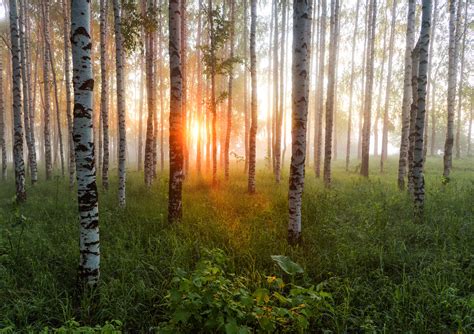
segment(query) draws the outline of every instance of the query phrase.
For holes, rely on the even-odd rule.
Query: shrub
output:
[[[222,250],[215,249],[210,251],[205,250],[203,258],[198,262],[194,272],[188,273],[180,269],[173,281],[173,287],[167,296],[166,300],[170,315],[170,319],[159,327],[159,333],[187,333],[206,332],[249,333],[255,331],[265,333],[276,332],[303,332],[308,329],[311,323],[316,323],[326,311],[331,309],[330,300],[330,295],[313,286],[304,287],[291,283],[285,283],[282,278],[269,275],[263,285],[253,291],[248,288],[248,279],[227,272],[227,259]],[[285,272],[289,268],[297,268],[296,272],[302,272],[302,268],[287,258],[277,256],[275,260]]]

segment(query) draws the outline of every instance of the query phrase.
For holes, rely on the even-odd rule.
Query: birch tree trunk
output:
[[[414,155],[415,143],[416,121],[418,110],[418,87],[417,83],[418,81],[418,77],[420,45],[420,41],[418,41],[412,53],[412,102],[410,112],[409,142],[408,153],[407,157],[408,165],[408,189],[410,194],[413,195],[414,186],[413,185],[413,179]]]
[[[398,186],[400,190],[404,190],[405,186],[405,178],[407,171],[408,143],[410,120],[410,115],[409,111],[411,98],[411,77],[412,67],[411,54],[414,44],[415,33],[414,29],[415,19],[415,14],[416,0],[409,0],[408,7],[407,27],[406,36],[405,58],[403,95],[402,108],[402,127],[399,159],[398,172]]]
[[[258,122],[257,113],[257,78],[256,41],[257,8],[257,0],[251,0],[251,13],[250,36],[250,63],[251,85],[251,122],[249,138],[249,156],[248,179],[248,192],[252,194],[255,193],[256,187],[255,181],[256,167],[256,138]]]
[[[181,52],[181,62],[182,84],[182,125],[183,137],[184,171],[187,172],[189,168],[189,157],[187,141],[188,140],[187,129],[188,116],[187,113],[187,51],[187,21],[186,4],[186,0],[180,0],[181,24],[181,38],[180,42]]]
[[[360,174],[365,177],[369,177],[369,158],[370,140],[372,97],[373,82],[374,60],[375,29],[376,25],[377,0],[371,0],[370,6],[369,21],[367,53],[366,76],[367,74],[365,85],[364,114],[363,125],[362,140],[361,165]]]
[[[13,156],[15,173],[16,195],[17,202],[22,202],[26,201],[25,176],[25,169],[23,157],[23,138],[22,115],[22,103],[21,99],[22,95],[21,88],[21,64],[19,26],[19,21],[16,0],[9,0],[10,7],[9,9],[11,45],[12,73],[13,110]]]
[[[436,126],[435,104],[436,96],[435,98],[436,89],[436,85],[433,79],[432,75],[433,59],[432,61],[434,47],[435,43],[436,29],[438,18],[438,0],[434,0],[433,16],[432,20],[430,38],[429,60],[427,90],[427,94],[426,103],[427,107],[431,102],[431,108],[426,110],[425,118],[431,115],[431,127],[430,150],[430,154],[432,157],[435,153],[436,135],[436,131],[435,124]],[[428,118],[425,121],[425,142],[424,144],[426,148],[424,153],[426,157],[427,152],[428,138]]]
[[[78,200],[80,220],[80,252],[79,275],[81,281],[89,286],[96,286],[99,279],[100,256],[99,235],[99,223],[98,200],[96,181],[96,172],[94,162],[93,120],[93,91],[94,83],[91,58],[91,33],[90,29],[91,11],[89,0],[71,0],[71,35],[73,66],[74,98],[74,136],[77,180],[78,188]]]
[[[4,98],[3,83],[3,55],[0,55],[0,139],[1,161],[1,179],[6,181],[7,175],[7,160],[6,143],[5,120],[5,112],[4,103],[3,96]]]
[[[360,5],[360,0],[357,0],[356,11],[356,15],[353,35],[352,38],[351,64],[350,90],[349,97],[349,103],[348,124],[347,131],[346,154],[346,171],[348,171],[350,162],[351,144],[352,121],[353,101],[353,94],[354,82],[355,70],[354,61],[356,45],[356,40],[358,32],[359,11]]]
[[[162,41],[163,37],[162,26],[162,10],[161,12],[162,5],[162,1],[160,0],[160,7],[158,21],[158,52],[160,59],[158,63],[158,70],[160,81],[159,80],[160,102],[160,169],[162,173],[164,170],[164,126],[165,122],[164,111],[164,87],[163,58]]]
[[[376,114],[374,122],[373,130],[374,134],[374,144],[373,149],[374,149],[373,153],[374,157],[378,157],[379,151],[379,122],[381,110],[382,92],[383,83],[384,77],[385,66],[386,56],[386,45],[387,39],[386,41],[387,29],[387,18],[384,12],[383,21],[383,41],[381,61],[381,68],[379,74],[378,92],[377,97],[376,110]]]
[[[331,0],[330,36],[329,60],[328,67],[327,99],[326,102],[326,114],[325,116],[326,120],[325,141],[324,172],[324,183],[327,188],[329,188],[331,184],[331,162],[332,154],[333,132],[334,105],[335,99],[336,71],[336,56],[338,40],[338,35],[339,7],[339,0]]]
[[[424,138],[425,122],[427,83],[428,53],[430,42],[430,36],[431,14],[432,5],[431,0],[422,0],[422,25],[420,34],[419,55],[418,81],[417,86],[417,112],[415,130],[415,139],[413,173],[415,214],[418,219],[422,218],[423,214],[425,193],[423,168],[424,160]]]
[[[169,129],[170,133],[169,142],[170,167],[169,188],[168,219],[170,223],[179,222],[182,217],[182,185],[184,177],[184,172],[183,167],[184,161],[184,146],[183,148],[184,134],[183,129],[184,125],[182,115],[182,81],[181,58],[181,9],[179,0],[169,0],[169,50],[170,72],[170,108]]]
[[[20,39],[21,59],[23,98],[23,105],[24,127],[25,134],[28,151],[28,159],[30,170],[32,186],[37,183],[37,167],[35,143],[34,137],[32,131],[32,124],[30,119],[31,115],[31,111],[30,109],[31,105],[30,101],[31,95],[31,86],[30,82],[31,78],[28,72],[28,63],[27,50],[29,43],[27,36],[26,20],[28,19],[26,13],[27,13],[26,8],[27,5],[25,0],[19,2],[20,8],[20,17],[19,21],[20,33]]]
[[[123,39],[121,29],[122,10],[121,7],[120,0],[113,0],[115,32],[116,54],[116,73],[117,103],[118,122],[119,142],[119,151],[118,174],[119,183],[118,190],[118,201],[121,208],[125,207],[126,203],[126,126],[125,124],[126,120],[125,99],[124,76],[124,60]]]
[[[467,151],[467,155],[469,158],[472,154],[471,150],[472,142],[471,137],[472,139],[472,128],[474,109],[474,95],[472,95],[471,98],[470,112],[468,130],[468,134]],[[1,136],[0,139],[1,141]]]
[[[52,160],[51,141],[50,108],[50,86],[49,72],[50,54],[47,46],[49,43],[49,29],[44,28],[49,26],[49,0],[45,0],[42,5],[43,23],[44,32],[43,33],[44,40],[43,55],[43,80],[44,86],[43,90],[44,96],[44,116],[43,120],[44,126],[44,131],[43,135],[44,139],[46,177],[47,181],[51,179],[53,171]]]
[[[278,90],[279,75],[278,42],[278,1],[273,1],[274,20],[273,41],[273,46],[272,50],[273,56],[273,78],[272,82],[273,86],[272,107],[272,118],[271,116],[272,124],[272,170],[274,174],[276,181],[279,182],[276,177],[276,159],[277,159],[275,150],[276,134],[276,122],[278,115],[279,111],[278,98],[279,91]]]
[[[452,152],[454,140],[454,133],[453,129],[454,123],[454,113],[457,76],[458,50],[458,45],[457,41],[458,37],[458,23],[460,19],[460,5],[456,16],[456,0],[451,0],[448,5],[449,7],[449,40],[448,73],[447,113],[447,126],[444,156],[444,167],[443,176],[448,179],[449,177],[452,166]]]
[[[389,111],[389,106],[390,96],[392,84],[392,74],[393,60],[394,46],[395,30],[396,16],[397,0],[393,0],[391,14],[391,20],[390,31],[389,44],[388,67],[385,96],[384,107],[383,121],[382,140],[382,150],[380,160],[380,172],[383,173],[384,169],[384,164],[387,158],[388,142]]]
[[[246,175],[248,171],[249,159],[249,142],[250,122],[250,118],[248,104],[248,52],[249,54],[248,45],[248,33],[249,35],[248,26],[248,4],[247,0],[243,0],[243,21],[243,51],[244,55],[243,56],[244,72],[243,76],[244,84],[244,127],[245,125],[244,134],[245,162],[244,171]]]
[[[202,127],[204,123],[204,117],[202,108],[203,102],[203,82],[202,63],[201,58],[202,56],[200,47],[202,38],[202,0],[199,0],[198,26],[196,46],[197,74],[197,88],[196,97],[197,103],[196,107],[198,123],[198,133],[196,155],[196,168],[198,175],[201,175],[202,169],[202,149],[203,145],[202,141],[203,134]]]
[[[225,179],[228,180],[229,178],[229,164],[230,166],[229,157],[229,152],[230,142],[232,127],[232,119],[233,97],[233,70],[232,65],[229,71],[228,92],[227,119],[227,123],[225,143],[225,150],[224,154],[225,164],[224,168],[225,172]],[[234,46],[235,14],[235,8],[234,1],[230,1],[230,34],[229,38],[230,50],[229,58],[232,60],[234,57]]]
[[[109,149],[109,113],[108,109],[109,99],[107,67],[107,60],[106,56],[107,50],[107,30],[108,28],[107,19],[109,4],[108,0],[100,0],[100,53],[101,57],[100,61],[101,75],[101,93],[100,108],[102,123],[103,147],[102,176],[102,185],[105,190],[108,190],[109,184],[109,160],[110,156]]]
[[[48,50],[51,70],[53,82],[54,92],[54,100],[56,112],[57,137],[59,145],[59,155],[61,166],[61,174],[64,178],[65,173],[64,152],[62,131],[59,102],[58,89],[56,72],[55,67],[54,56],[52,44],[50,39],[48,37],[46,47],[47,45]],[[45,6],[46,10],[46,17],[49,23],[49,6]],[[49,32],[44,32],[47,33],[49,36]]]
[[[321,0],[321,7],[320,36],[320,51],[318,64],[319,66],[318,73],[319,77],[317,81],[316,89],[318,93],[316,110],[315,114],[314,149],[314,166],[316,177],[320,177],[321,162],[322,154],[322,127],[324,99],[324,81],[325,55],[326,33],[326,28],[327,6],[326,0]]]
[[[68,161],[69,181],[69,185],[71,189],[74,185],[75,169],[75,157],[73,135],[73,125],[71,105],[71,90],[70,55],[70,21],[69,17],[70,13],[69,8],[68,1],[62,0],[62,6],[64,18],[64,70],[65,76],[66,110],[66,115],[68,130],[68,137],[69,151]]]
[[[309,45],[310,41],[311,29],[310,0],[294,0],[293,5],[293,43],[292,88],[292,151],[289,182],[289,212],[288,241],[295,244],[301,240],[301,211],[305,172],[306,136],[307,115],[308,111],[309,79],[310,75],[309,71],[310,55]]]
[[[285,52],[286,34],[285,27],[286,29],[287,13],[287,4],[286,0],[282,0],[282,26],[281,33],[280,58],[280,62],[279,97],[279,107],[278,112],[276,116],[276,124],[275,153],[275,178],[277,183],[280,183],[281,179],[281,169],[282,161],[281,156],[282,124],[284,105],[284,74]]]
[[[155,55],[154,46],[155,48],[154,33],[148,28],[146,28],[145,36],[146,50],[146,77],[147,99],[148,110],[146,134],[145,155],[145,184],[149,189],[152,184],[153,178],[154,162],[153,164],[154,140],[154,126],[153,122],[156,112],[155,89],[154,59]],[[147,11],[151,12],[153,5],[152,0],[147,0]]]
[[[468,22],[467,21],[468,15],[467,10],[468,4],[467,1],[464,5],[464,22],[462,34],[461,38],[461,32],[458,33],[459,39],[463,38],[462,39],[460,47],[461,49],[460,62],[460,73],[458,93],[457,110],[457,115],[456,138],[456,159],[461,159],[461,145],[462,113],[462,103],[464,78],[465,56],[466,39]],[[458,11],[461,11],[461,5],[462,1],[460,0],[460,5]],[[460,20],[459,20],[457,29],[460,29]]]

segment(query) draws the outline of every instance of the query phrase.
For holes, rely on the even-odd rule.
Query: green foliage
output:
[[[227,20],[224,14],[219,7],[218,9],[211,9],[210,12],[206,10],[204,17],[208,17],[208,21],[212,20],[212,29],[210,29],[210,22],[207,22],[209,31],[209,40],[212,41],[205,45],[200,46],[205,67],[205,73],[211,75],[226,75],[230,73],[234,65],[241,62],[241,58],[237,57],[225,57],[226,52],[221,51],[225,49],[227,41],[229,41],[231,29],[231,22]]]
[[[39,333],[45,328],[62,328],[71,319],[92,328],[117,318],[123,323],[121,330],[128,333],[143,333],[170,321],[172,315],[167,296],[180,285],[172,282],[175,275],[190,280],[201,262],[212,259],[198,250],[219,248],[225,251],[220,277],[234,290],[242,283],[255,306],[257,297],[263,304],[267,295],[275,307],[288,309],[288,305],[276,301],[276,292],[290,299],[292,284],[330,293],[332,310],[327,307],[310,319],[310,329],[335,333],[383,332],[388,333],[474,333],[474,290],[472,282],[474,275],[474,223],[472,159],[456,159],[449,184],[442,185],[442,159],[428,158],[425,172],[426,190],[425,223],[414,225],[411,197],[397,189],[397,159],[389,160],[384,174],[379,174],[377,164],[372,164],[371,177],[367,180],[345,170],[344,161],[336,161],[333,167],[333,188],[327,191],[322,182],[307,172],[302,213],[303,243],[295,248],[286,243],[288,183],[275,184],[273,175],[261,164],[257,171],[258,194],[247,195],[247,180],[241,164],[234,164],[229,181],[217,188],[211,187],[210,177],[198,177],[189,172],[183,190],[183,222],[171,227],[167,222],[167,170],[149,190],[143,185],[143,174],[129,171],[127,188],[127,209],[117,209],[117,178],[112,176],[109,192],[100,191],[101,281],[96,298],[84,297],[76,286],[78,255],[78,225],[76,192],[69,190],[67,179],[40,182],[34,187],[28,187],[28,201],[20,206],[11,198],[15,192],[14,178],[0,184],[0,331]],[[288,275],[270,256],[283,254],[305,269],[303,274]],[[235,323],[255,331],[262,327],[246,314],[246,323]],[[183,268],[184,275],[176,275],[176,268]],[[281,178],[289,177],[286,167]],[[215,267],[220,258],[211,261]],[[230,297],[215,287],[225,298]],[[276,274],[274,282],[267,281]]]
[[[290,275],[294,275],[297,274],[302,273],[305,271],[298,264],[292,261],[289,257],[280,255],[272,255],[271,257],[278,265],[284,272]]]
[[[264,333],[283,332],[301,333],[308,330],[310,323],[314,324],[326,310],[332,310],[329,301],[330,295],[313,287],[304,287],[291,284],[285,284],[282,279],[274,276],[267,277],[266,284],[252,291],[248,286],[248,279],[227,272],[227,259],[222,250],[216,249],[209,251],[205,250],[203,258],[198,262],[194,271],[189,274],[184,271],[179,271],[177,276],[173,280],[174,286],[167,297],[167,306],[171,312],[170,320],[160,327],[159,332],[168,333],[224,332],[229,334],[250,333],[254,330]],[[298,267],[298,272],[302,272],[301,267],[287,258],[276,256],[286,268],[290,266],[292,271]]]

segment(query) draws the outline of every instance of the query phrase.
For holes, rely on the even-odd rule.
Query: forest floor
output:
[[[443,184],[441,158],[427,161],[425,223],[414,224],[410,199],[406,192],[398,192],[396,184],[397,160],[388,161],[386,173],[380,174],[375,162],[368,181],[353,171],[345,173],[342,161],[334,163],[333,189],[327,191],[311,170],[307,170],[303,209],[303,243],[292,248],[286,243],[287,213],[287,173],[280,185],[276,185],[270,172],[261,165],[257,174],[257,195],[246,194],[246,179],[241,167],[234,169],[229,182],[221,181],[217,188],[211,188],[209,180],[190,176],[184,187],[183,222],[171,227],[166,222],[167,196],[167,175],[159,180],[149,192],[145,189],[142,173],[128,172],[127,208],[121,211],[117,206],[116,191],[100,192],[101,282],[96,298],[77,298],[76,275],[78,260],[78,223],[75,192],[68,190],[67,181],[59,177],[49,182],[41,181],[35,188],[28,187],[28,202],[20,207],[15,204],[12,172],[8,183],[0,183],[0,332],[37,331],[45,327],[57,328],[74,319],[82,325],[102,325],[111,320],[120,320],[115,325],[126,331],[148,331],[171,318],[167,297],[179,268],[191,271],[205,249],[221,248],[227,257],[226,271],[245,278],[250,290],[266,284],[269,275],[277,275],[302,285],[314,284],[329,294],[328,304],[318,317],[312,314],[307,332],[449,332],[474,333],[474,159],[455,160],[450,183]],[[272,260],[271,255],[286,255],[304,268],[304,273],[289,278]],[[116,189],[116,178],[112,178],[111,189]]]

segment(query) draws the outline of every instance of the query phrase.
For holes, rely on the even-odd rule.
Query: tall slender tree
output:
[[[429,62],[428,74],[427,93],[426,105],[432,104],[429,110],[427,110],[427,115],[431,115],[431,127],[430,150],[430,154],[432,157],[435,153],[436,137],[436,95],[436,84],[433,79],[432,73],[433,61],[433,52],[436,39],[435,40],[436,32],[436,27],[438,20],[438,0],[434,0],[433,9],[433,14],[431,28],[430,39]],[[425,145],[427,145],[428,128],[426,126],[425,133]],[[426,125],[429,123],[426,121]]]
[[[69,185],[71,189],[74,185],[75,169],[75,157],[73,135],[73,125],[71,105],[72,105],[71,84],[70,61],[70,29],[70,20],[69,1],[62,0],[62,6],[64,18],[64,63],[65,83],[66,105],[66,115],[68,130],[68,161],[69,181]]]
[[[401,191],[405,188],[405,179],[407,171],[408,143],[410,120],[410,113],[409,113],[411,97],[411,84],[412,66],[411,53],[413,49],[415,36],[414,26],[415,24],[415,18],[416,0],[409,0],[408,9],[405,52],[404,63],[404,81],[403,90],[402,113],[402,127],[399,159],[398,172],[398,186]]]
[[[182,115],[182,82],[181,59],[181,13],[180,0],[169,0],[169,38],[170,94],[169,139],[170,172],[169,185],[168,219],[170,223],[179,222],[182,217],[182,187],[184,176],[184,146],[183,148],[184,134],[183,129],[184,125]]]
[[[324,182],[326,187],[330,187],[331,183],[331,166],[333,135],[333,125],[335,102],[336,69],[337,64],[336,61],[336,56],[338,45],[338,35],[339,13],[339,0],[331,0],[330,36],[330,41],[328,71],[327,94],[325,119],[326,123],[325,136],[324,174]]]
[[[309,74],[310,52],[309,47],[311,31],[310,0],[294,0],[293,5],[293,34],[292,97],[292,151],[289,182],[289,212],[288,241],[291,243],[299,242],[301,238],[301,217],[302,197],[304,186],[306,150],[306,131],[308,107],[309,83],[310,72]]]
[[[367,53],[366,74],[365,86],[363,127],[362,138],[362,156],[360,174],[365,177],[369,177],[369,156],[370,140],[372,97],[374,63],[374,54],[375,34],[376,24],[377,2],[376,0],[371,0],[369,8],[369,21]]]
[[[458,23],[460,19],[460,5],[456,16],[456,0],[451,0],[449,3],[449,40],[448,63],[448,82],[447,105],[447,126],[444,156],[444,167],[443,176],[448,179],[452,166],[452,153],[454,141],[454,115],[455,101],[457,77],[458,49],[458,45],[457,41],[458,37]]]
[[[89,0],[71,0],[71,34],[73,69],[74,95],[74,135],[77,179],[78,189],[78,200],[80,220],[80,252],[79,273],[80,281],[89,286],[96,286],[99,279],[100,257],[99,234],[99,217],[94,154],[93,127],[92,123],[93,109],[93,92],[94,82],[92,70],[91,51],[91,5]]]
[[[187,19],[186,0],[180,0],[181,22],[181,39],[180,43],[181,51],[181,62],[182,84],[182,109],[183,139],[184,169],[186,173],[189,168],[189,155],[187,142],[188,138],[187,131],[188,118],[187,97],[188,86],[187,73],[187,40],[188,36],[187,27]]]
[[[30,82],[30,77],[28,74],[28,65],[27,50],[29,42],[26,31],[26,20],[28,19],[26,15],[26,5],[25,0],[19,1],[20,13],[19,18],[20,38],[21,60],[21,69],[23,96],[23,106],[24,128],[25,135],[28,152],[28,158],[31,181],[33,185],[37,182],[37,172],[36,151],[34,137],[31,130],[31,123],[30,118],[31,114],[30,107],[31,107],[30,100],[31,91],[30,90],[31,86]]]
[[[16,0],[9,0],[10,7],[9,10],[10,25],[11,47],[12,73],[13,108],[13,156],[15,173],[16,195],[17,202],[22,202],[26,201],[25,176],[25,169],[23,157],[23,137],[22,114],[22,108],[21,73],[21,60],[19,28],[19,21]]]
[[[44,41],[43,50],[43,82],[44,86],[43,90],[44,98],[44,114],[43,121],[44,129],[43,133],[44,143],[44,156],[46,171],[46,178],[47,180],[51,179],[53,171],[52,158],[51,138],[50,111],[50,83],[49,72],[50,54],[47,46],[49,43],[49,29],[44,28],[49,26],[49,0],[45,0],[42,4],[43,30],[43,37]]]
[[[278,112],[276,115],[275,147],[275,179],[278,184],[281,180],[281,167],[282,163],[281,154],[282,127],[283,123],[284,103],[284,75],[285,53],[286,34],[287,8],[288,6],[286,0],[282,0],[282,24],[281,35],[280,58],[280,65],[279,94],[279,102],[275,101],[279,104]]]
[[[3,97],[4,99],[3,82],[3,54],[0,53],[0,139],[1,161],[1,180],[5,180],[7,176],[7,160],[6,143],[5,120],[5,113],[4,102]]]
[[[355,48],[358,31],[359,12],[360,4],[360,0],[357,0],[356,9],[356,14],[353,34],[352,36],[352,40],[351,63],[351,72],[349,94],[349,103],[348,124],[347,131],[346,154],[346,171],[348,171],[350,161],[351,145],[352,121],[353,101],[354,80],[355,74],[355,70],[354,61],[356,46]]]
[[[154,143],[154,126],[153,122],[156,114],[155,81],[156,73],[154,72],[155,50],[154,32],[151,27],[146,27],[145,35],[146,55],[146,77],[147,99],[148,110],[146,134],[145,155],[145,183],[148,188],[152,186],[154,165],[153,161]],[[147,0],[147,12],[153,12],[153,0]]]
[[[325,54],[327,9],[326,0],[321,1],[320,34],[320,49],[318,65],[319,65],[318,74],[319,76],[317,82],[316,91],[317,91],[315,119],[314,144],[314,166],[316,177],[320,176],[322,152],[322,127],[324,100],[324,84]]]
[[[420,35],[419,52],[418,80],[417,85],[417,112],[415,130],[415,139],[413,173],[414,193],[415,215],[420,219],[423,214],[425,189],[424,184],[423,166],[424,160],[424,147],[423,143],[424,139],[425,122],[427,83],[428,53],[429,46],[432,2],[431,0],[422,0],[422,23]]]
[[[250,36],[250,63],[251,85],[251,123],[249,137],[249,152],[248,183],[248,193],[255,193],[256,187],[255,181],[256,167],[256,139],[258,118],[257,117],[257,76],[256,69],[257,71],[256,48],[256,35],[257,13],[257,0],[251,0],[251,13]]]
[[[109,1],[105,0],[100,0],[100,51],[101,57],[100,61],[101,75],[101,93],[100,108],[102,122],[103,150],[102,173],[102,185],[105,190],[107,190],[109,186],[109,160],[110,156],[109,149],[109,110],[108,112],[109,99],[107,67],[107,60],[106,56],[107,50],[107,33],[108,27],[107,20],[109,4]]]
[[[118,198],[119,206],[123,208],[126,204],[126,128],[125,124],[126,120],[125,99],[124,72],[124,57],[122,29],[121,25],[122,15],[121,0],[113,0],[114,14],[115,41],[116,47],[116,77],[117,103],[118,121],[119,143],[119,148],[118,177],[119,181],[118,192]]]
[[[383,119],[382,140],[382,150],[380,160],[380,171],[383,172],[384,170],[384,162],[386,161],[388,153],[388,137],[389,115],[389,104],[391,92],[392,82],[392,74],[393,60],[394,48],[395,28],[396,16],[397,0],[393,0],[392,5],[391,14],[391,18],[388,57],[388,70],[386,82],[385,98],[384,103]]]
[[[202,159],[203,137],[202,125],[204,124],[203,103],[203,88],[202,69],[202,65],[201,58],[202,56],[200,47],[202,39],[202,16],[203,15],[198,15],[197,20],[198,20],[196,48],[196,54],[197,52],[196,61],[196,72],[198,78],[197,82],[196,101],[197,99],[196,107],[198,123],[198,130],[196,148],[196,169],[198,174],[200,175],[202,170]],[[200,14],[202,13],[203,0],[199,0],[199,5],[198,10]]]
[[[458,33],[459,38],[458,43],[461,42],[460,47],[460,74],[458,91],[457,110],[457,117],[456,136],[455,141],[456,145],[455,147],[456,151],[456,155],[455,155],[457,159],[461,158],[461,146],[462,112],[462,108],[463,90],[464,80],[465,72],[464,74],[465,61],[465,57],[466,39],[468,23],[468,12],[467,10],[468,6],[468,2],[465,2],[464,7],[464,12],[463,19],[464,17],[463,31]],[[458,23],[458,29],[460,29],[460,23]],[[461,7],[457,10],[461,11]],[[462,1],[460,0],[460,5]]]
[[[229,153],[231,134],[232,129],[233,95],[233,79],[234,75],[233,71],[233,67],[229,68],[228,91],[227,121],[224,154],[225,164],[224,168],[225,174],[225,179],[228,180],[229,178],[229,167],[230,163],[229,158]],[[230,47],[230,53],[229,55],[230,59],[234,59],[234,46],[235,24],[235,6],[234,1],[230,1],[230,16],[229,20],[230,24],[230,37],[229,41]]]

